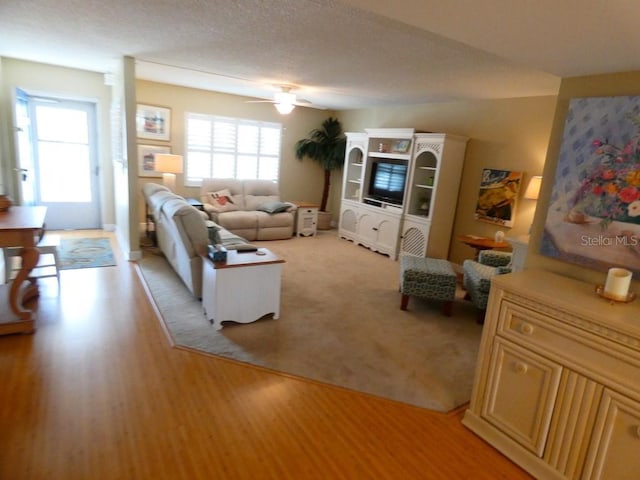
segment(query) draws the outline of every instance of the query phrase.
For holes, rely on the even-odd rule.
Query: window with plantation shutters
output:
[[[185,163],[185,185],[190,186],[199,186],[203,178],[225,178],[278,180],[281,143],[281,124],[191,113],[186,114],[186,135],[187,143]]]

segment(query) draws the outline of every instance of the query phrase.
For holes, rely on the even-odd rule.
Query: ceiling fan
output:
[[[297,106],[311,106],[311,102],[304,99],[297,99],[296,93],[292,93],[292,87],[288,86],[280,86],[280,91],[274,93],[274,100],[250,100],[245,103],[273,103],[278,112],[284,115],[288,114]]]

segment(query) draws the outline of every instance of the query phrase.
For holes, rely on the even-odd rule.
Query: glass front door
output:
[[[100,205],[98,191],[98,165],[96,152],[95,115],[95,105],[91,103],[53,99],[31,96],[29,100],[29,120],[22,123],[30,123],[30,139],[31,152],[21,141],[20,152],[20,169],[22,177],[22,199],[33,198],[33,203],[48,207],[46,222],[48,229],[91,229],[100,227]]]

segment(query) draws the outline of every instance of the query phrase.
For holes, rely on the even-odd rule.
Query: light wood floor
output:
[[[38,311],[38,331],[33,335],[0,336],[0,479],[93,479],[529,479],[525,473],[461,425],[462,411],[441,414],[172,347],[138,277],[135,264],[124,261],[116,247],[118,266],[62,271],[60,290],[53,278],[42,280]],[[72,234],[83,236],[108,234],[84,231]]]

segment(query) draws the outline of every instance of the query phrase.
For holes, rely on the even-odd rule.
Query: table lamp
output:
[[[541,188],[542,176],[533,176],[530,180],[524,194],[524,199],[538,200]],[[532,229],[532,224],[529,228],[529,235]]]
[[[154,159],[155,161],[155,170],[163,173],[163,184],[173,192],[175,192],[176,173],[183,173],[183,158],[181,155],[165,154],[156,154]]]
[[[530,180],[524,195],[524,198],[527,199],[537,200],[539,197],[540,189],[543,176],[533,176]]]

